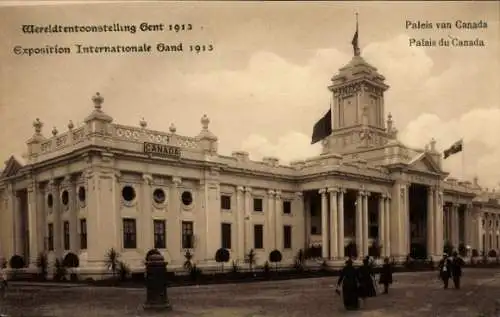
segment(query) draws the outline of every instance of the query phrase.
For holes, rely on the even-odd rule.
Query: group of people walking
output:
[[[341,271],[337,284],[336,293],[342,295],[344,306],[346,310],[358,310],[360,307],[360,299],[364,301],[370,297],[375,297],[377,294],[377,284],[383,285],[383,294],[388,294],[389,290],[389,286],[393,283],[393,269],[387,257],[384,259],[384,263],[380,271],[378,283],[375,278],[374,266],[369,257],[363,258],[363,264],[359,268],[354,267],[352,259],[347,260],[344,267]],[[439,278],[443,281],[444,289],[448,288],[450,278],[452,279],[456,289],[460,289],[460,283],[462,275],[462,268],[465,263],[463,259],[459,257],[455,251],[452,256],[444,255],[438,265],[439,273]]]
[[[338,280],[336,293],[340,294],[340,287],[342,287],[342,294],[345,310],[356,310],[360,308],[360,299],[365,300],[370,297],[375,297],[377,294],[377,285],[375,281],[375,274],[372,263],[369,257],[364,258],[362,266],[358,268],[354,267],[352,259],[348,259],[345,266],[341,272]],[[380,274],[378,283],[384,286],[383,294],[388,294],[390,284],[392,284],[392,268],[389,262],[389,258],[385,258]]]
[[[455,289],[460,289],[460,285],[462,273],[462,268],[465,263],[463,259],[458,256],[457,252],[454,252],[450,258],[447,254],[444,254],[442,259],[440,261],[438,266],[439,270],[439,277],[443,283],[444,289],[448,289],[450,277],[453,281]]]

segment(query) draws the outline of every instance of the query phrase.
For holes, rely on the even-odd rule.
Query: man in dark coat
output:
[[[376,291],[374,282],[373,277],[374,279],[374,272],[372,266],[370,262],[369,257],[365,257],[363,261],[363,265],[358,269],[358,273],[360,282],[360,286],[359,295],[363,300],[369,297],[376,297]]]
[[[442,259],[440,261],[438,266],[439,270],[439,278],[443,281],[444,289],[448,289],[448,286],[449,280],[451,276],[451,269],[452,263],[451,265],[451,260],[449,259],[447,254],[444,254]]]
[[[388,257],[384,258],[384,263],[382,267],[380,272],[379,283],[380,284],[384,286],[384,294],[388,294],[389,286],[393,281],[392,274],[393,274],[392,270],[393,270]]]
[[[345,265],[340,274],[337,285],[337,292],[341,284],[342,286],[342,291],[343,303],[346,310],[355,310],[359,309],[359,299],[358,292],[359,280],[358,273],[356,269],[353,265],[353,261],[350,259],[348,259],[345,264]]]
[[[459,256],[457,252],[453,252],[453,259],[451,262],[451,274],[452,276],[455,289],[460,289],[460,284],[462,273],[462,268],[465,263],[463,259]]]

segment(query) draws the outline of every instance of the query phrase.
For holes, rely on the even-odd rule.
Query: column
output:
[[[337,238],[338,230],[338,203],[337,198],[338,188],[329,188],[328,191],[330,194],[330,259],[338,259],[338,236]]]
[[[284,246],[283,241],[283,226],[282,217],[283,213],[282,206],[283,206],[281,198],[281,191],[277,190],[276,189],[275,195],[276,193],[275,200],[275,209],[274,213],[275,229],[275,249],[282,251]],[[293,228],[292,230],[292,236],[293,234]]]
[[[363,205],[363,255],[366,256],[370,253],[368,253],[369,247],[369,227],[368,206],[368,198],[370,194],[369,192],[364,192],[362,197]]]
[[[37,258],[40,251],[38,248],[38,214],[37,210],[40,208],[37,204],[38,202],[39,190],[36,182],[31,181],[27,188],[28,217],[29,243],[30,257],[29,261],[30,265],[36,264]]]
[[[244,233],[245,227],[244,202],[244,186],[237,186],[236,191],[236,206],[235,215],[237,226],[236,242],[237,250],[237,258],[241,261],[245,261],[245,240]]]
[[[322,189],[318,191],[321,195],[321,221],[322,249],[322,257],[323,259],[328,258],[328,206],[327,202],[326,189]]]
[[[451,212],[451,225],[452,239],[452,243],[455,249],[458,249],[459,241],[459,227],[458,214],[458,210],[459,204],[453,204],[453,206]]]
[[[380,194],[379,198],[378,215],[378,243],[380,248],[381,246],[381,256],[385,256],[386,243],[385,230],[386,232],[385,223],[385,212],[386,214],[385,205],[385,194]]]
[[[265,226],[265,230],[267,234],[267,239],[265,239],[265,244],[264,246],[268,254],[274,249],[276,248],[275,241],[275,234],[274,216],[275,212],[274,208],[275,204],[274,198],[275,194],[275,190],[270,189],[266,192],[268,193],[267,200],[268,204],[266,212],[267,223]]]
[[[362,197],[362,193],[363,192],[359,191],[357,196],[356,207],[356,213],[355,217],[356,225],[355,224],[356,230],[356,245],[358,253],[358,257],[362,257],[363,255],[363,216],[363,211],[362,204],[363,206]]]
[[[472,246],[472,233],[471,235],[472,224],[473,218],[472,217],[471,204],[467,204],[466,207],[464,214],[464,226],[465,234],[464,232],[465,240],[464,242],[467,248],[467,246]]]
[[[310,242],[311,222],[310,199],[310,195],[308,195],[303,197],[304,209],[304,225],[305,229],[304,234],[304,238],[305,248],[307,248],[310,246]]]
[[[338,256],[341,260],[345,257],[344,228],[344,195],[345,191],[344,189],[340,189],[338,193],[338,228],[337,232],[338,234],[337,238],[338,242]]]
[[[477,229],[477,235],[476,237],[478,242],[477,245],[478,252],[481,254],[481,253],[484,249],[484,246],[482,241],[483,231],[482,220],[483,222],[483,217],[481,212],[478,212],[477,217],[477,221],[476,225]]]
[[[13,219],[14,229],[14,254],[22,256],[24,247],[22,242],[24,235],[22,231],[21,219],[22,203],[21,198],[18,192],[14,191],[13,193],[14,197]]]
[[[245,242],[245,256],[252,248],[253,250],[252,235],[251,227],[252,225],[251,221],[252,205],[252,189],[249,187],[245,187]]]
[[[435,255],[435,249],[434,251],[435,241],[435,230],[434,226],[435,220],[434,221],[435,216],[434,201],[434,190],[431,186],[427,188],[428,194],[427,203],[427,221],[426,225],[427,237],[427,256],[431,256]]]
[[[385,252],[385,256],[389,257],[390,255],[391,257],[391,245],[390,241],[391,237],[391,212],[390,208],[391,204],[389,195],[388,194],[385,198],[385,214],[384,212],[385,220],[385,247],[384,245]]]
[[[434,192],[435,193],[434,198],[435,206],[436,214],[435,212],[436,217],[434,225],[435,225],[435,235],[436,239],[435,248],[436,255],[441,256],[443,253],[444,239],[443,230],[443,226],[444,222],[443,217],[443,193],[437,187]]]

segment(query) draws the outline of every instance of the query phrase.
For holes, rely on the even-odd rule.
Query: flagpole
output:
[[[464,182],[466,179],[465,168],[466,170],[465,163],[465,147],[463,142],[463,138],[462,141],[462,163],[461,161],[462,167],[462,177]]]

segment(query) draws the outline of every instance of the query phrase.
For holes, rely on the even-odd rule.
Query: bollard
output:
[[[167,291],[167,274],[166,263],[163,257],[159,254],[153,254],[147,259],[146,266],[146,283],[147,297],[144,306],[144,310],[151,310],[160,311],[171,310],[172,308],[169,302]]]

